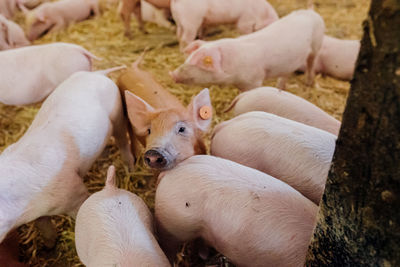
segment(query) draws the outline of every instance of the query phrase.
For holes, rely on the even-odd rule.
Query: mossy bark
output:
[[[308,252],[306,266],[400,266],[400,0],[372,0],[371,7],[368,18],[364,23],[364,35],[355,75],[353,79],[333,160],[319,212],[317,225]]]

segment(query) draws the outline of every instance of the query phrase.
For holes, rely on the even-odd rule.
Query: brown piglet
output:
[[[13,230],[15,231],[10,232],[5,239],[1,242],[0,247],[0,266],[7,267],[27,267],[29,266],[19,261],[18,256],[19,258],[19,238],[17,230]]]
[[[203,134],[208,128],[210,124],[212,116],[212,111],[211,102],[208,89],[203,89],[200,93],[196,95],[188,106],[184,107],[179,100],[159,84],[150,73],[140,69],[139,64],[142,58],[138,58],[119,78],[117,83],[123,96],[125,97],[126,110],[131,126],[131,140],[132,148],[137,157],[141,152],[139,142],[145,148],[144,159],[146,164],[152,169],[156,171],[160,171],[172,168],[178,163],[193,155],[206,153],[206,148],[203,139]]]

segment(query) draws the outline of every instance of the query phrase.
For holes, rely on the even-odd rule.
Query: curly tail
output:
[[[94,72],[102,75],[106,75],[112,72],[117,71],[123,69],[127,68],[125,67],[127,66],[117,66],[119,67],[115,67],[102,70],[96,71]]]
[[[139,66],[143,60],[144,57],[149,48],[150,47],[146,47],[138,58],[132,63],[131,67],[134,68],[139,68]]]
[[[237,103],[246,93],[247,92],[244,92],[236,96],[232,102],[231,102],[230,106],[223,111],[223,113],[226,113],[232,110]]]
[[[112,165],[110,165],[107,172],[107,176],[105,186],[107,187],[114,188],[116,187],[115,172],[115,167]]]

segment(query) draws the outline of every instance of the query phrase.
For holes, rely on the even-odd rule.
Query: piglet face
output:
[[[195,154],[196,136],[196,129],[193,124],[193,123],[187,114],[179,112],[178,110],[171,109],[165,112],[157,112],[153,114],[149,114],[151,118],[146,134],[146,145],[144,157],[146,164],[151,168],[160,170],[164,170],[172,168],[178,163]]]
[[[143,100],[129,92],[125,93],[129,119],[134,128],[135,134],[145,140],[145,152],[144,156],[145,162],[150,168],[161,171],[173,168],[178,163],[195,154],[202,154],[206,152],[204,144],[202,140],[202,133],[207,130],[211,120],[211,104],[208,89],[204,89],[195,97],[187,108],[173,108],[156,110],[149,105]],[[210,112],[205,115],[201,112],[206,109]]]
[[[54,26],[51,20],[45,16],[40,14],[35,14],[28,19],[27,20],[27,36],[30,41],[36,40],[47,32]]]
[[[12,22],[7,23],[0,15],[0,50],[4,50],[7,49],[20,47],[25,46],[30,44],[31,43],[27,40],[23,31],[19,26]]]
[[[190,54],[185,63],[180,66],[170,74],[174,81],[178,83],[191,84],[204,84],[219,83],[223,83],[227,76],[224,72],[222,68],[222,58],[220,50],[216,47],[201,47]]]

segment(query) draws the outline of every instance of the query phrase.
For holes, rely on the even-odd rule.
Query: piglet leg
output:
[[[288,76],[283,76],[278,79],[276,87],[280,89],[281,90],[286,90],[286,84],[288,80]]]
[[[53,33],[58,31],[64,29],[66,25],[63,19],[59,17],[58,17],[54,25],[49,31],[49,33]]]
[[[136,144],[132,144],[132,146],[129,145],[128,131],[126,119],[123,117],[119,117],[114,123],[114,132],[113,134],[115,138],[115,141],[120,150],[122,159],[128,166],[130,171],[134,170],[135,159],[134,155],[131,154],[135,152],[130,149]]]
[[[91,8],[93,12],[94,16],[99,16],[100,14],[99,5],[97,1],[93,1],[92,6],[91,4]]]
[[[242,16],[238,21],[237,23],[237,27],[238,31],[242,34],[249,34],[253,32],[255,27],[254,23],[252,22],[252,18],[247,16]]]
[[[77,174],[76,174],[69,178],[73,181],[74,186],[75,190],[73,193],[73,196],[69,196],[71,200],[67,207],[65,207],[65,213],[75,219],[77,214],[80,207],[83,203],[90,195],[86,187],[83,182],[83,179]]]
[[[140,31],[144,33],[146,33],[146,32],[144,28],[144,23],[142,17],[141,10],[141,6],[139,1],[139,4],[135,6],[134,10],[133,11],[137,20],[139,28]]]
[[[306,72],[307,82],[307,86],[313,86],[314,82],[315,75],[314,66],[315,58],[316,58],[314,54],[312,53],[308,56],[307,61],[307,67]]]

